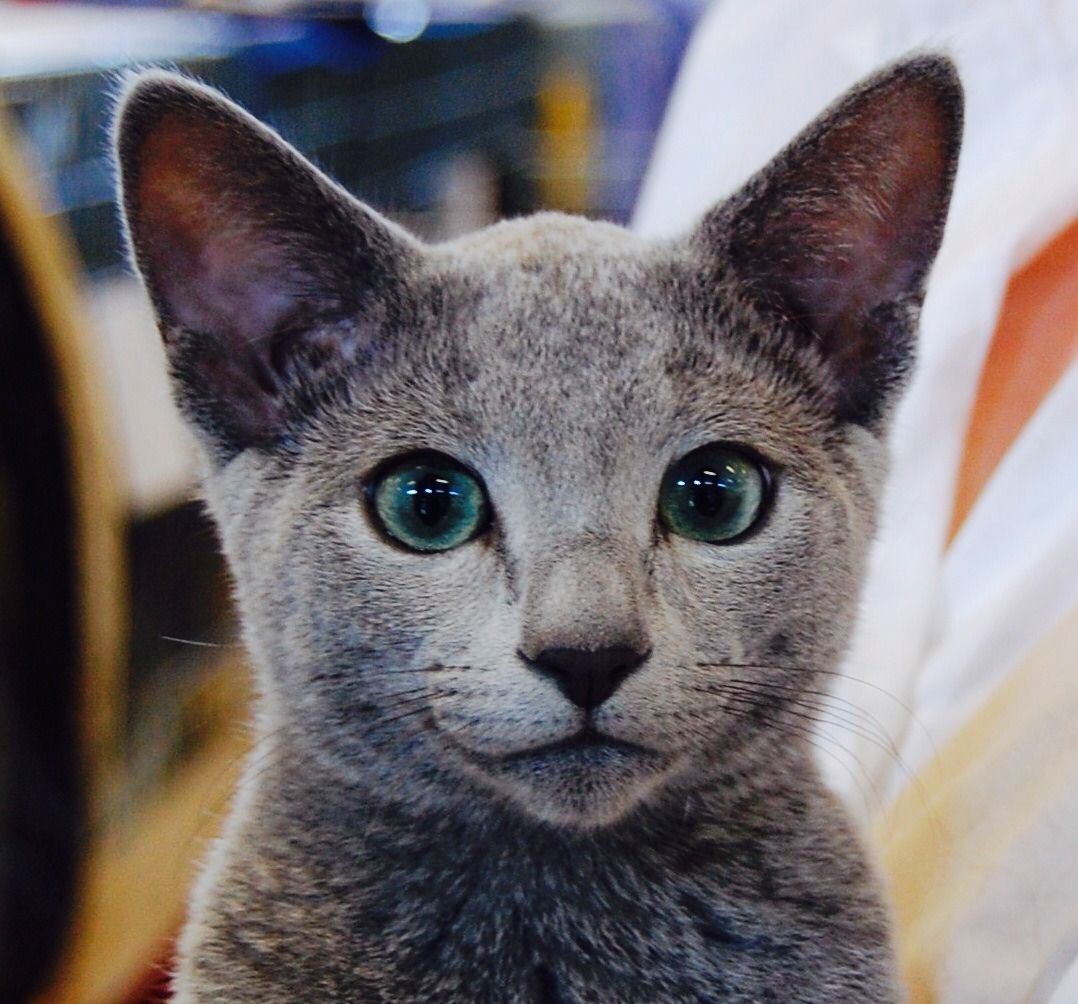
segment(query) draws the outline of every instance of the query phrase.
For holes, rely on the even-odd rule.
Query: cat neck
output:
[[[770,973],[774,951],[810,955],[825,928],[843,923],[885,938],[885,920],[854,835],[812,768],[788,748],[776,751],[770,766],[668,786],[660,800],[642,805],[617,823],[593,830],[549,825],[477,791],[462,795],[450,811],[418,807],[332,785],[317,767],[296,756],[253,767],[231,832],[212,868],[200,914],[207,919],[187,932],[183,954],[206,978],[237,981],[236,959],[251,961],[251,986],[257,989],[267,967],[291,995],[274,999],[305,999],[313,980],[340,991],[340,999],[447,1000],[706,1000],[734,958],[738,965]],[[377,959],[366,985],[355,961]],[[769,925],[785,933],[778,940],[758,922],[764,902]],[[296,972],[279,967],[284,938]],[[265,1000],[254,991],[236,1001]],[[872,999],[893,999],[881,989]],[[597,987],[615,988],[599,997]]]
[[[335,868],[345,859],[380,861],[379,869],[414,868],[419,861],[435,883],[442,872],[451,880],[480,859],[488,873],[501,868],[511,875],[562,873],[566,881],[601,873],[610,861],[622,875],[638,863],[646,870],[671,868],[684,877],[688,861],[721,855],[716,839],[743,841],[748,832],[805,812],[805,805],[825,793],[806,747],[795,742],[778,743],[766,732],[739,756],[713,757],[724,769],[710,772],[690,771],[667,783],[653,800],[645,801],[616,823],[599,827],[555,824],[537,819],[480,784],[460,781],[452,791],[412,800],[370,785],[361,773],[350,785],[331,769],[298,752],[286,739],[276,747],[270,763],[257,758],[249,775],[247,825],[260,829],[252,838],[253,846],[281,845],[289,856]]]

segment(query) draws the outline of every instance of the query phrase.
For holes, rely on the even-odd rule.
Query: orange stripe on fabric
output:
[[[997,466],[1026,423],[1078,353],[1078,219],[1057,235],[1032,261],[1012,278],[1005,296],[997,328],[986,360],[967,432],[948,540],[953,539]]]
[[[1044,861],[1032,872],[1022,866],[1051,836],[1075,824],[1073,779],[1078,768],[1078,745],[1072,741],[1072,724],[1078,711],[1078,676],[1068,671],[1078,640],[1078,611],[1075,607],[1038,640],[1032,650],[882,814],[874,822],[872,836],[892,893],[900,962],[911,1004],[933,1004],[953,997],[945,988],[976,987],[983,974],[962,970],[971,949],[1006,942],[1009,926],[1026,928],[1010,940],[1018,946],[1016,980],[1031,979],[1063,928],[1069,930],[1070,902],[1051,893],[1053,876],[1067,873],[1067,860]],[[996,1002],[1032,1000],[1011,988],[997,995],[969,993],[961,999]]]

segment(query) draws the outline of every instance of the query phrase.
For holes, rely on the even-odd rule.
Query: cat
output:
[[[212,89],[173,73],[147,71],[128,80],[117,114],[116,145],[128,247],[157,313],[179,406],[199,441],[205,498],[220,530],[257,679],[257,744],[224,834],[199,881],[181,947],[177,1002],[527,1002],[531,1004],[901,1001],[886,905],[854,827],[823,783],[813,759],[812,718],[846,647],[877,512],[889,420],[910,371],[925,282],[942,236],[961,137],[962,87],[948,58],[924,53],[884,69],[841,99],[737,192],[679,240],[648,241],[614,225],[552,213],[502,223],[441,245],[426,245],[341,189],[267,128]]]

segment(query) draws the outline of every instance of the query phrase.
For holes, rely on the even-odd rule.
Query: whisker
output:
[[[902,760],[899,750],[887,731],[875,716],[851,702],[826,692],[813,690],[803,691],[798,688],[780,683],[764,681],[734,679],[693,687],[696,691],[721,693],[735,688],[748,695],[758,695],[761,690],[766,690],[780,695],[784,702],[794,704],[821,714],[817,721],[842,727],[877,747],[901,764]],[[839,703],[846,705],[842,707],[832,706]]]
[[[374,692],[371,695],[372,699],[392,698],[410,698],[414,695],[421,696],[427,696],[431,691],[426,685],[410,687],[397,690],[389,690]]]
[[[844,746],[839,746],[845,757],[849,757],[857,767],[858,771],[827,746],[828,740],[834,745],[834,740],[820,734],[808,726],[784,720],[773,706],[741,695],[730,695],[731,700],[741,705],[743,717],[750,718],[752,713],[763,713],[769,717],[770,723],[803,739],[811,746],[842,765],[856,785],[867,808],[871,811],[872,805],[862,781],[867,782],[878,808],[882,809],[885,803],[882,792],[862,759]],[[790,712],[797,717],[812,722],[813,718],[802,713]],[[737,708],[731,708],[736,714]]]
[[[897,761],[901,763],[901,755],[896,745],[887,731],[875,716],[850,701],[822,691],[800,691],[780,683],[760,681],[745,681],[736,679],[729,682],[742,686],[750,691],[761,688],[789,694],[790,698],[805,707],[824,711],[831,716],[827,721],[846,728],[890,755]],[[830,706],[830,702],[841,703],[847,707],[838,708]]]
[[[368,735],[375,730],[425,712],[428,710],[428,703],[422,703],[415,707],[412,707],[396,715],[383,716],[368,725],[366,731]],[[402,703],[414,703],[414,701],[410,701]]]
[[[772,717],[772,723],[805,741],[810,747],[827,756],[836,763],[848,774],[859,793],[867,811],[871,812],[873,807],[868,791],[852,765],[839,756],[823,742],[826,738],[804,727]],[[882,794],[862,762],[857,757],[852,757],[871,788],[877,804],[882,807],[883,803]],[[744,720],[753,720],[753,714],[745,707],[727,706],[726,710],[733,715]],[[770,710],[765,706],[753,704],[752,711],[758,713]],[[844,753],[852,756],[847,749],[842,748]]]
[[[466,664],[436,663],[430,667],[431,671],[451,670],[456,671],[490,672],[496,670],[498,666],[493,666],[479,665],[470,663]]]
[[[841,679],[866,687],[886,698],[904,712],[908,720],[917,727],[929,745],[933,758],[938,757],[939,750],[930,731],[924,723],[907,703],[881,685],[853,675],[843,670],[832,670],[800,665],[782,665],[755,663],[713,662],[698,662],[694,665],[700,668],[731,669],[744,669],[773,672],[809,673]]]
[[[915,779],[892,744],[888,744],[869,731],[857,725],[835,715],[817,705],[804,701],[795,694],[783,695],[783,704],[787,713],[813,723],[831,725],[841,728],[859,737],[893,758],[910,781]],[[706,692],[720,693],[739,696],[750,700],[759,698],[759,694],[748,688],[732,688]],[[810,709],[814,714],[807,711],[794,711],[791,706],[797,706]],[[856,758],[852,751],[842,746],[847,755]]]
[[[377,679],[385,676],[433,674],[446,671],[488,672],[497,668],[492,666],[481,666],[470,664],[454,664],[434,662],[423,666],[391,668],[370,668],[366,670],[344,669],[320,672],[312,676],[312,680],[331,680],[349,678],[362,678]]]
[[[847,719],[830,714],[818,717],[802,712],[787,711],[791,714],[827,725],[834,725],[860,737],[889,756],[896,765],[931,817],[935,817],[924,783],[905,760],[882,726],[873,718],[879,728],[880,736],[867,732]],[[690,688],[701,692],[737,696],[750,701],[757,707],[761,707],[759,688],[765,686],[773,690],[778,690],[784,703],[791,703],[816,711],[820,710],[818,705],[802,699],[799,693],[791,687],[788,691],[782,684],[769,684],[758,681],[735,681],[715,681],[707,686],[697,686]],[[862,760],[848,747],[841,744],[831,737],[815,732],[820,739],[828,739],[840,748],[846,756],[855,761],[865,777],[871,783],[881,810],[885,805],[881,790]],[[811,692],[832,701],[833,695]],[[856,710],[856,705],[846,702]],[[847,764],[847,772],[853,775]],[[832,760],[838,758],[831,753]]]
[[[158,635],[159,640],[180,644],[192,647],[219,649],[241,649],[245,646],[238,642],[224,643],[212,642],[183,638],[167,635]]]

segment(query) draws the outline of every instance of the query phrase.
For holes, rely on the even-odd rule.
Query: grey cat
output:
[[[215,92],[176,75],[152,72],[129,82],[117,121],[118,152],[129,243],[158,315],[180,407],[201,443],[205,493],[231,567],[259,689],[258,742],[229,823],[198,887],[182,946],[177,1001],[274,1002],[820,1002],[901,1000],[885,907],[860,841],[813,763],[811,722],[847,644],[885,467],[887,422],[910,369],[924,284],[941,238],[960,141],[962,96],[953,65],[943,57],[919,56],[885,70],[849,94],[683,239],[648,242],[614,226],[555,214],[507,222],[442,245],[428,247],[347,194],[266,128]]]

